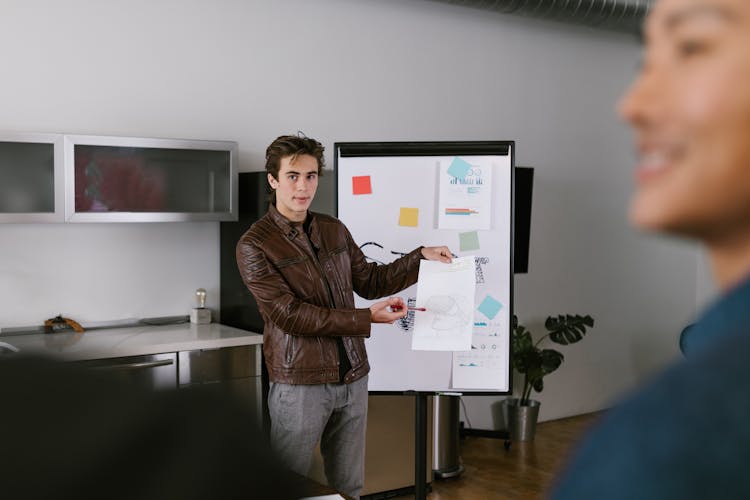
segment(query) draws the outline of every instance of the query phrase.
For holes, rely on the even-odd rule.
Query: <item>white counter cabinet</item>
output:
[[[183,324],[154,326],[150,325],[92,330],[83,333],[61,332],[50,334],[33,334],[9,336],[1,335],[0,340],[17,348],[21,354],[45,355],[68,361],[79,361],[197,350],[262,344],[263,335],[215,323],[200,325],[181,323]]]

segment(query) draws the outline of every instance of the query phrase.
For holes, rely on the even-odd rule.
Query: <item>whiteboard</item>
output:
[[[510,353],[510,328],[512,315],[513,267],[512,258],[514,141],[456,142],[335,143],[334,148],[334,168],[336,179],[336,215],[347,227],[370,262],[388,263],[420,246],[447,245],[456,256],[475,256],[476,280],[471,351],[412,351],[412,335],[415,312],[393,324],[374,324],[366,344],[370,364],[369,391],[379,393],[414,391],[440,393],[509,394],[511,385]],[[415,305],[417,285],[398,293],[409,305]],[[356,307],[368,307],[372,302],[355,295]]]

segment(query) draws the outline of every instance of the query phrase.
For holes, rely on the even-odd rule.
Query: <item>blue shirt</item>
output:
[[[605,499],[609,500],[680,499],[750,499],[750,341],[750,278],[723,297],[706,312],[699,321],[684,332],[680,342],[686,358],[670,368],[645,387],[605,414],[601,422],[585,437],[553,489],[552,498],[559,500]]]

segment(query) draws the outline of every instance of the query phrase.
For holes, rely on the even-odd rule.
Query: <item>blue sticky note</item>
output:
[[[489,295],[487,295],[480,304],[478,308],[479,311],[491,320],[495,318],[495,317],[502,308],[502,304]]]
[[[469,171],[472,167],[469,163],[459,157],[455,157],[452,162],[447,171],[448,174],[457,178],[465,178]]]

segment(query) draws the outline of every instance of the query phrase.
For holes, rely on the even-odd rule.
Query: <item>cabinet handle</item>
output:
[[[98,367],[94,367],[94,369],[105,370],[135,370],[153,368],[161,366],[165,366],[174,364],[174,359],[167,359],[165,360],[160,360],[144,362],[138,362],[125,364],[113,365],[102,366]]]

